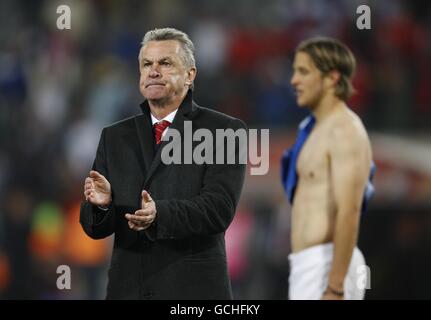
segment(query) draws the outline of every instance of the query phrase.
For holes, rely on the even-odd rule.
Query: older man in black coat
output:
[[[193,102],[192,91],[196,70],[192,43],[185,33],[171,28],[151,30],[145,35],[139,56],[140,72],[140,89],[146,100],[142,105],[142,114],[116,123],[103,129],[92,170],[85,181],[84,190],[85,200],[82,204],[80,220],[85,232],[96,240],[116,233],[109,276],[107,299],[232,299],[226,260],[224,234],[233,218],[244,181],[245,164],[239,161],[239,143],[235,140],[236,162],[230,163],[215,163],[167,164],[162,159],[162,149],[169,143],[162,138],[171,129],[176,129],[184,140],[184,122],[190,120],[193,130],[206,129],[215,135],[217,129],[245,130],[245,125],[242,121],[197,105]],[[177,144],[184,154],[184,143]],[[225,141],[222,147],[225,151],[228,146]],[[214,144],[211,149],[215,154],[217,149]]]

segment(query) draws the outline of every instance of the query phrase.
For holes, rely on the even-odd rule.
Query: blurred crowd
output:
[[[370,131],[403,133],[429,132],[431,112],[431,4],[426,1],[380,0],[376,1],[326,0],[236,0],[83,1],[30,1],[0,0],[0,298],[47,299],[103,299],[112,239],[92,241],[83,234],[78,220],[83,181],[92,164],[101,130],[104,126],[140,112],[138,57],[141,39],[148,29],[171,26],[187,32],[195,43],[198,73],[195,83],[194,99],[198,103],[240,118],[251,127],[266,128],[280,137],[291,136],[306,111],[298,109],[289,83],[294,49],[301,40],[316,35],[333,36],[348,44],[356,56],[358,68],[354,83],[358,92],[348,104],[361,116]],[[289,252],[289,209],[281,194],[281,185],[272,181],[268,194],[255,197],[254,186],[246,182],[245,193],[234,222],[227,233],[229,265],[236,299],[286,299],[288,268],[286,257]],[[424,230],[421,238],[414,232],[425,219],[430,227],[429,214],[410,215],[408,209],[388,216],[376,210],[364,224],[364,234],[360,240],[375,260],[376,284],[370,292],[372,298],[399,297],[418,297],[431,294],[403,277],[395,246],[390,260],[382,260],[380,251],[372,247],[376,240],[382,242],[381,248],[400,232],[400,248],[411,251],[403,261],[407,264],[415,258],[430,260],[424,249],[430,238]],[[60,291],[56,288],[57,266],[67,264],[72,269],[72,289]],[[61,4],[69,5],[72,13],[71,30],[58,30],[56,7]],[[367,3],[371,8],[371,30],[358,30],[356,7]],[[384,283],[393,283],[393,277],[399,277],[399,291],[383,289]],[[270,165],[271,176],[278,177],[278,165]],[[418,241],[405,249],[412,237]],[[381,228],[389,228],[384,235],[379,233]]]

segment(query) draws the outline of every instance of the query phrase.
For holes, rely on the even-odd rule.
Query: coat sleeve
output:
[[[93,205],[87,201],[82,201],[80,212],[80,222],[86,234],[93,239],[101,239],[109,236],[115,231],[115,208],[113,204],[114,200],[114,195],[112,195],[112,202],[107,211],[99,209],[97,206]],[[105,148],[106,142],[106,129],[103,129],[97,150],[96,157],[93,163],[92,169],[97,171],[104,176],[109,182],[109,174],[107,169]]]
[[[223,164],[208,164],[203,178],[202,185],[199,195],[189,199],[175,199],[155,200],[157,213],[155,223],[145,232],[148,239],[152,241],[163,239],[169,239],[184,238],[196,235],[209,235],[224,232],[228,227],[233,219],[240,196],[244,181],[246,165],[246,157],[244,145],[239,143],[238,139],[235,139],[235,164],[228,164],[226,161],[227,150],[226,141],[220,146],[225,149],[225,160]],[[227,127],[234,130],[243,129],[246,136],[247,134],[245,123],[237,119],[232,119]],[[241,152],[244,161],[239,161]]]

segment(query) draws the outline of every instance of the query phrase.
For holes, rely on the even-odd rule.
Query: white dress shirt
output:
[[[173,121],[178,110],[178,107],[177,109],[168,114],[167,116],[162,119],[158,120],[151,112],[151,116],[152,124],[153,125],[164,120],[168,121],[171,125]],[[162,136],[163,138],[166,133],[168,128],[168,127],[163,131],[161,138]]]

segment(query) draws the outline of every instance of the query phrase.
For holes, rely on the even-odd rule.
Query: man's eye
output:
[[[152,64],[148,62],[147,62],[143,64],[144,67],[148,67]]]
[[[161,65],[166,66],[171,66],[171,63],[167,61],[163,61],[161,64]]]

